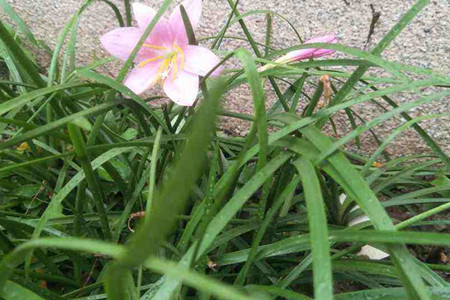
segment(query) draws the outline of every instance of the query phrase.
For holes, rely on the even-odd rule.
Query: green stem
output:
[[[80,184],[77,190],[75,206],[74,229],[74,235],[78,237],[83,237],[83,230],[82,232],[83,225],[83,215],[85,200],[85,183],[83,180]],[[82,268],[80,259],[77,258],[74,262],[74,275],[75,279],[78,283],[82,283]]]
[[[83,139],[82,133],[79,127],[72,123],[68,123],[68,129],[69,135],[73,143],[77,157],[85,173],[86,179],[88,186],[92,193],[98,212],[100,215],[100,220],[103,228],[103,232],[104,236],[107,240],[111,240],[112,236],[110,227],[104,205],[103,197],[99,183],[97,178],[93,170],[86,150],[86,146]]]
[[[150,170],[149,183],[148,196],[146,206],[146,216],[149,216],[150,214],[151,209],[154,196],[154,192],[155,188],[157,163],[160,146],[161,137],[162,135],[162,128],[160,127],[157,132],[154,145],[153,147],[151,161]]]
[[[131,7],[130,0],[124,0],[125,9],[126,15],[126,23],[127,27],[130,27],[132,24],[132,18]]]

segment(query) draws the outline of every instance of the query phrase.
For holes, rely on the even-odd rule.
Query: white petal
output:
[[[124,27],[120,28],[117,28],[109,32],[100,38],[101,44],[105,50],[109,52],[112,56],[116,57],[122,60],[126,60],[136,45],[140,38],[142,33],[138,28],[132,27]]]
[[[171,75],[165,80],[163,88],[168,97],[174,102],[180,105],[185,106],[192,106],[196,99],[198,93],[199,77],[190,73],[180,70],[177,74],[176,78],[172,82]]]
[[[170,26],[171,26],[174,37],[178,45],[186,45],[188,42],[186,31],[182,17],[180,7],[182,4],[189,18],[189,20],[194,30],[196,29],[199,23],[201,15],[202,9],[202,0],[186,0],[176,7],[172,13],[169,19]]]
[[[185,65],[184,70],[197,75],[204,76],[214,67],[220,62],[220,58],[210,50],[206,48],[198,46],[186,45],[183,50],[185,55]],[[219,75],[222,69],[221,66],[213,72],[212,76],[216,76]]]
[[[159,63],[155,62],[151,62],[142,67],[136,66],[128,75],[124,83],[125,87],[126,86],[136,94],[140,94],[151,87],[156,81],[158,75]]]
[[[134,16],[137,22],[140,29],[145,30],[145,29],[149,24],[154,17],[156,13],[155,10],[148,6],[141,3],[133,3],[132,5]]]

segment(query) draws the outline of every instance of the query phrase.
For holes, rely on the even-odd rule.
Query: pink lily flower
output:
[[[290,63],[296,61],[308,59],[313,58],[317,58],[332,54],[336,51],[329,49],[313,48],[309,48],[307,49],[303,49],[292,51],[281,57],[275,60],[274,62],[279,64]],[[336,36],[332,35],[327,35],[323,36],[310,39],[304,42],[304,44],[317,43],[337,43],[338,40]],[[259,69],[260,72],[266,70],[275,66],[275,65],[271,64],[267,64]]]
[[[168,19],[162,17],[153,29],[134,61],[136,65],[130,72],[125,80],[124,85],[137,94],[142,93],[159,82],[167,96],[176,103],[183,106],[192,106],[198,94],[199,76],[204,76],[221,61],[213,52],[206,48],[188,44],[188,39],[180,10],[180,5],[178,5]],[[117,28],[103,36],[100,40],[102,45],[111,55],[123,60],[127,59],[136,45],[142,34],[157,12],[142,3],[133,3],[133,10],[138,27]],[[186,11],[193,28],[197,27],[201,16],[202,0],[187,0],[182,3]],[[220,67],[213,72],[211,76],[218,76],[221,71]]]
[[[275,62],[291,62],[296,61],[313,58],[317,58],[328,55],[333,54],[335,50],[328,49],[312,48],[307,49],[302,49],[293,51],[288,53],[282,57],[276,60]],[[323,36],[310,39],[304,42],[304,44],[319,43],[337,43],[338,40],[336,36],[332,35],[327,35]]]

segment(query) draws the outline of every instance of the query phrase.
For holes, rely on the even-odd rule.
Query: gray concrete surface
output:
[[[366,41],[372,16],[370,5],[382,14],[368,49],[375,45],[411,6],[416,1],[410,0],[272,0],[241,0],[239,6],[241,12],[257,9],[268,9],[278,12],[290,20],[304,38],[312,37],[329,33],[337,34],[342,44],[362,49]],[[433,69],[450,75],[450,0],[433,0],[428,6],[382,55],[387,59]],[[48,44],[53,46],[64,25],[84,1],[78,0],[7,0],[25,20],[37,37],[45,40]],[[99,37],[117,26],[113,13],[104,3],[97,2],[87,10],[80,22],[77,59],[79,64],[86,64],[92,61],[93,57],[104,55],[99,43]],[[199,37],[213,35],[223,26],[230,10],[226,0],[205,0],[201,28],[197,34]],[[450,127],[449,118],[437,120],[433,120],[422,123],[428,132],[450,153]],[[427,150],[414,132],[407,132],[398,138],[390,150],[393,154],[412,153],[420,153]],[[294,45],[298,43],[292,31],[286,23],[275,17],[273,31],[273,47],[280,48]],[[251,113],[252,107],[247,87],[241,87],[238,91],[227,96],[226,107],[232,110]],[[413,115],[419,115],[449,111],[450,99],[446,98],[415,110]],[[258,41],[264,41],[265,16],[246,18],[247,25]],[[245,134],[249,124],[230,119],[223,120],[223,127],[236,134]],[[401,123],[398,119],[377,128],[377,132],[384,138],[396,126]],[[358,111],[369,118],[379,115],[380,111],[372,105],[364,104]],[[341,135],[348,131],[348,123],[339,114],[335,119]],[[369,151],[374,145],[374,140],[365,134],[362,139],[364,150]],[[418,99],[414,93],[400,95],[394,99],[400,102]],[[222,49],[232,49],[245,44],[227,40]],[[144,3],[157,8],[163,0],[140,0]],[[231,28],[230,34],[243,36],[240,26],[236,25]],[[113,75],[118,67],[113,65],[104,71]],[[111,0],[116,4],[123,10],[122,0]],[[273,102],[273,96],[268,95],[268,103]]]

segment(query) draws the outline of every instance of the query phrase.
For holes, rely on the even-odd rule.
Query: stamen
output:
[[[161,65],[158,71],[158,77],[156,78],[160,79],[160,84],[162,88],[165,78],[166,80],[167,75],[167,71],[169,66],[172,59],[172,57],[169,57],[165,59]]]
[[[182,70],[184,69],[185,59],[185,54],[181,47],[180,47],[177,45],[173,45],[173,46],[177,51],[178,52],[180,53],[181,58],[180,69]]]
[[[164,46],[160,46],[148,44],[144,44],[143,47],[149,48],[157,50],[169,50],[169,48]]]
[[[172,48],[147,44],[144,44],[144,48],[145,47],[158,50],[170,50],[170,52],[165,55],[160,55],[147,59],[139,64],[139,67],[142,67],[151,62],[157,60],[162,60],[159,67],[153,83],[154,85],[159,81],[162,87],[164,82],[169,75],[171,75],[171,81],[175,80],[180,70],[183,70],[185,62],[185,54],[181,47],[177,45],[173,45]],[[180,64],[178,64],[178,59],[180,56]]]
[[[174,66],[174,69],[172,73],[172,81],[175,80],[176,77],[178,72],[178,65],[177,58],[177,54],[176,52],[172,58],[172,63],[171,61],[173,68]]]
[[[162,78],[162,74],[164,67],[165,69],[165,64],[167,60],[166,58],[161,64],[158,69],[157,74],[155,77],[154,82],[153,80],[152,85],[156,84],[161,78],[161,82],[163,80]]]
[[[146,65],[151,62],[159,59],[163,59],[164,57],[159,55],[152,58],[148,59],[147,59],[141,62],[140,62],[138,66],[140,67],[144,67]]]
[[[155,85],[161,77],[160,74],[157,74],[155,77],[155,78],[152,83],[151,86]]]

